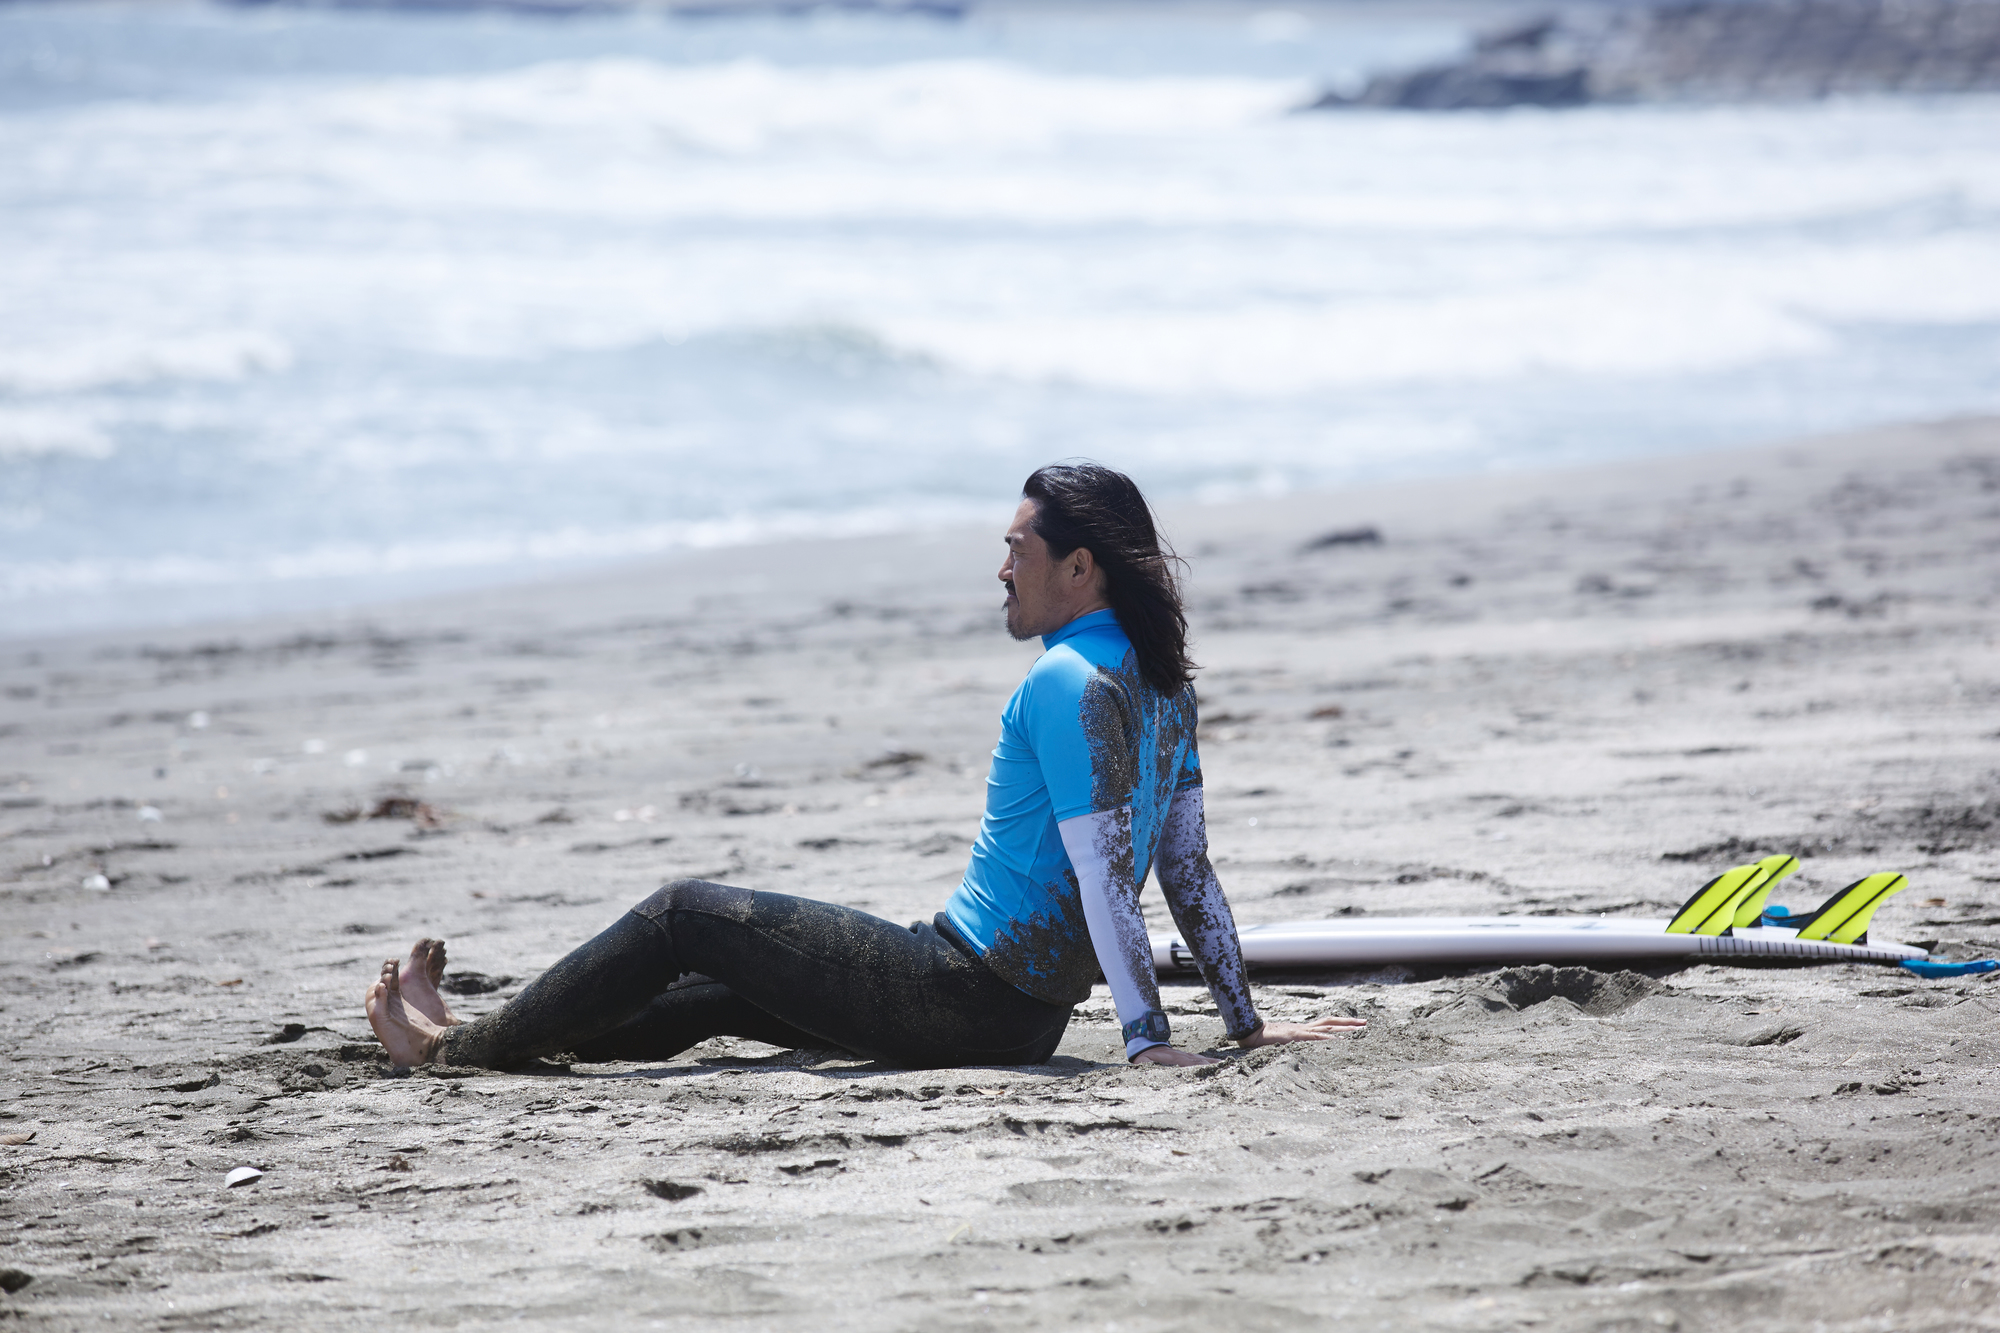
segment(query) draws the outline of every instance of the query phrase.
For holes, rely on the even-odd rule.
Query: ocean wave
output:
[[[52,394],[144,385],[165,381],[233,381],[288,369],[293,363],[293,350],[280,339],[257,332],[228,330],[162,335],[147,340],[98,332],[74,337],[66,343],[44,328],[33,346],[0,346],[0,389],[21,393]]]
[[[1279,119],[1312,95],[1312,85],[1301,80],[1220,76],[1113,76],[1053,73],[994,59],[929,60],[860,67],[790,67],[751,58],[710,65],[679,65],[625,56],[541,63],[505,72],[353,80],[183,104],[97,103],[49,117],[97,151],[114,152],[207,137],[259,156],[309,138],[325,150],[306,172],[292,159],[283,177],[296,181],[339,176],[371,165],[373,145],[392,145],[403,153],[450,152],[469,178],[488,174],[553,146],[563,150],[572,169],[598,162],[660,166],[677,157],[732,159],[830,151],[894,157],[948,153],[1034,153],[1077,140],[1171,141]],[[29,171],[67,172],[74,159],[44,152],[23,155]],[[186,161],[157,161],[162,172],[188,169]],[[140,165],[142,156],[105,158]]]
[[[74,412],[48,408],[0,406],[0,461],[55,455],[65,455],[96,460],[108,459],[114,451],[113,443],[91,418]]]
[[[1563,271],[1513,272],[1507,256],[1463,262],[1448,289],[1365,296],[1307,289],[1291,300],[1181,308],[1160,302],[1105,301],[1022,314],[1002,309],[888,317],[880,329],[889,345],[976,374],[1178,396],[1207,393],[1261,396],[1399,383],[1484,382],[1545,375],[1604,377],[1700,375],[1834,352],[1848,324],[1972,325],[2000,322],[2000,237],[1955,235],[1884,243],[1751,245],[1724,256],[1699,245],[1678,253],[1611,250],[1568,263]]]
[[[147,588],[191,588],[332,581],[371,583],[377,593],[394,590],[381,585],[400,576],[460,570],[490,570],[517,578],[524,566],[545,570],[666,554],[798,539],[851,537],[919,531],[979,517],[1004,523],[1005,507],[912,496],[907,502],[818,513],[797,510],[621,528],[566,526],[544,531],[384,543],[329,543],[304,549],[234,556],[181,554],[43,561],[0,561],[0,601],[64,595],[88,595]]]
[[[1250,396],[1297,394],[1322,389],[1418,382],[1491,381],[1536,374],[1653,375],[1697,373],[1827,350],[1834,340],[1823,328],[1756,301],[1718,297],[1692,309],[1665,311],[1656,303],[1620,301],[1615,291],[1525,291],[1441,300],[1342,303],[1316,310],[1270,307],[1182,315],[1168,312],[955,321],[924,319],[891,323],[891,341],[979,374],[1177,396],[1216,393]]]
[[[1799,107],[1597,108],[1553,116],[1288,115],[1309,90],[1293,79],[1060,74],[992,60],[936,60],[853,68],[792,68],[753,59],[699,66],[609,57],[540,64],[512,71],[320,83],[183,105],[93,104],[33,121],[0,117],[0,150],[27,184],[62,191],[80,178],[117,184],[179,211],[192,184],[250,208],[345,210],[371,204],[448,218],[486,212],[607,222],[861,219],[1050,225],[1280,226],[1428,235],[1582,235],[1607,231],[1850,224],[1891,215],[1979,214],[2000,208],[2000,179],[1992,171],[1990,98]]]
[[[605,55],[551,62],[540,36],[510,48],[516,69],[437,73],[469,59],[444,30],[397,29],[411,50],[310,71],[261,67],[147,102],[99,97],[0,108],[0,313],[0,354],[0,621],[78,624],[182,608],[277,607],[485,582],[705,545],[908,527],[970,495],[1007,493],[1036,461],[1085,452],[1144,475],[1162,497],[1230,494],[1709,442],[1976,408],[1992,400],[1992,349],[2000,343],[2000,102],[1952,99],[1725,107],[1604,107],[1568,113],[1286,115],[1307,90],[1285,78],[1138,76],[1113,24],[1063,72],[985,58],[809,68],[765,60],[676,65],[610,33],[559,48]],[[107,19],[107,51],[147,45]]]
[[[1061,140],[1104,136],[1157,138],[1240,126],[1298,106],[1310,87],[1296,80],[1201,77],[1122,78],[1051,74],[1004,62],[970,59],[921,61],[862,68],[786,68],[753,58],[706,66],[677,66],[636,59],[602,58],[552,63],[486,76],[387,81],[330,93],[306,112],[367,132],[456,144],[506,142],[525,134],[587,134],[607,148],[677,149],[739,157],[791,148],[847,147],[887,153],[1044,148]]]

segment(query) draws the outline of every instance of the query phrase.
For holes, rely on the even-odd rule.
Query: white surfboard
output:
[[[1565,917],[1365,917],[1255,925],[1238,930],[1242,956],[1251,967],[1306,969],[1362,969],[1393,964],[1584,963],[1687,957],[1722,960],[1755,958],[1891,964],[1929,957],[1926,950],[1886,939],[1862,939],[1851,943],[1799,938],[1800,930],[1772,925],[1735,928],[1727,934],[1669,933],[1667,918]],[[1193,955],[1176,935],[1151,936],[1155,967],[1164,973],[1195,968]]]

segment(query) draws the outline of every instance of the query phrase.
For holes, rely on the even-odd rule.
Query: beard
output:
[[[1017,593],[1010,584],[1008,591],[1009,595],[1004,605],[1004,617],[1006,629],[1011,638],[1017,641],[1024,641],[1036,637],[1040,631],[1028,628],[1025,614]]]
[[[1004,608],[1005,627],[1010,637],[1017,641],[1023,641],[1037,636],[1030,632],[1025,631],[1022,627],[1023,621],[1018,601],[1009,601]]]

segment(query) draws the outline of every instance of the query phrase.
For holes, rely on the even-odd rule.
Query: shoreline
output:
[[[583,579],[411,601],[331,623],[316,616],[0,643],[0,1043],[16,1076],[0,1096],[2,1267],[30,1277],[0,1303],[33,1326],[519,1317],[548,1328],[650,1320],[672,1327],[872,1328],[900,1321],[1027,1329],[1086,1318],[1163,1331],[1200,1319],[1287,1330],[1342,1319],[1424,1327],[1795,1326],[1981,1326],[2000,1293],[2000,1131],[1996,984],[1844,965],[1779,972],[1703,965],[1538,992],[1511,973],[1256,978],[1266,1015],[1364,1014],[1366,1038],[1251,1053],[1204,1077],[1123,1065],[1101,986],[1047,1067],[913,1072],[720,1038],[658,1066],[394,1074],[372,1044],[358,999],[378,962],[424,934],[448,938],[462,1008],[481,1013],[667,877],[692,874],[927,920],[962,871],[1000,708],[1036,651],[1000,631],[997,529],[711,551]],[[1212,849],[1239,923],[1359,914],[1654,914],[1757,851],[1801,854],[1795,906],[1879,868],[1912,875],[1878,928],[1956,958],[1994,955],[2000,914],[2000,419],[1985,417],[1718,452],[1165,510],[1165,527],[1188,560]],[[1170,979],[1162,997],[1194,1048],[1221,1040],[1205,991]],[[447,1271],[403,1272],[411,1240],[453,1259]]]
[[[650,588],[679,578],[717,585],[723,592],[791,594],[772,581],[822,549],[856,553],[876,580],[889,570],[887,552],[906,545],[956,562],[944,579],[921,582],[920,595],[950,598],[956,590],[967,607],[980,603],[985,580],[971,577],[971,549],[991,542],[1007,516],[1007,502],[997,502],[992,524],[939,521],[901,532],[767,539],[697,546],[505,581],[481,573],[466,587],[357,600],[293,611],[209,615],[166,623],[111,625],[0,636],[0,657],[8,653],[108,649],[137,644],[170,646],[322,632],[330,621],[347,633],[366,633],[372,628],[527,613],[539,618],[690,611],[687,598]],[[1333,514],[1324,527],[1379,525],[1381,514],[1403,534],[1438,541],[1454,522],[1508,497],[1529,497],[1548,487],[1568,493],[1618,494],[1636,484],[1669,483],[1682,474],[1746,468],[1765,473],[1796,465],[1801,450],[1814,454],[1818,465],[1866,461],[1888,442],[1919,434],[1978,432],[1994,419],[1972,414],[1750,444],[1558,465],[1416,476],[1333,489],[1310,489],[1219,501],[1173,500],[1156,506],[1163,531],[1187,557],[1196,545],[1239,539],[1273,522],[1304,540],[1324,534],[1312,531],[1317,513]],[[802,605],[832,595],[814,579],[795,591]],[[664,595],[663,606],[650,608],[647,598]]]

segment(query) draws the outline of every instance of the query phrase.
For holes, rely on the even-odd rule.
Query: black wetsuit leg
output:
[[[608,1049],[594,1042],[638,1020],[630,1037],[642,1037],[657,998],[666,1002],[658,1035],[671,1044],[700,1031],[694,1040],[761,1023],[760,1012],[779,1026],[762,1030],[912,1067],[1044,1063],[1054,1052],[1071,1010],[1035,999],[998,977],[942,920],[902,927],[865,913],[827,903],[691,880],[670,882],[603,932],[558,962],[499,1011],[445,1032],[436,1058],[442,1063],[506,1069],[553,1053]],[[727,989],[746,1009],[713,992],[677,1000],[662,994],[687,973],[698,973]],[[703,1015],[723,1026],[718,1032],[700,1029]]]
[[[581,1063],[618,1061],[646,1062],[667,1060],[713,1036],[731,1036],[789,1049],[817,1047],[826,1043],[756,1007],[723,984],[705,976],[689,974],[658,995],[638,1015],[603,1035],[572,1044],[570,1054]]]

